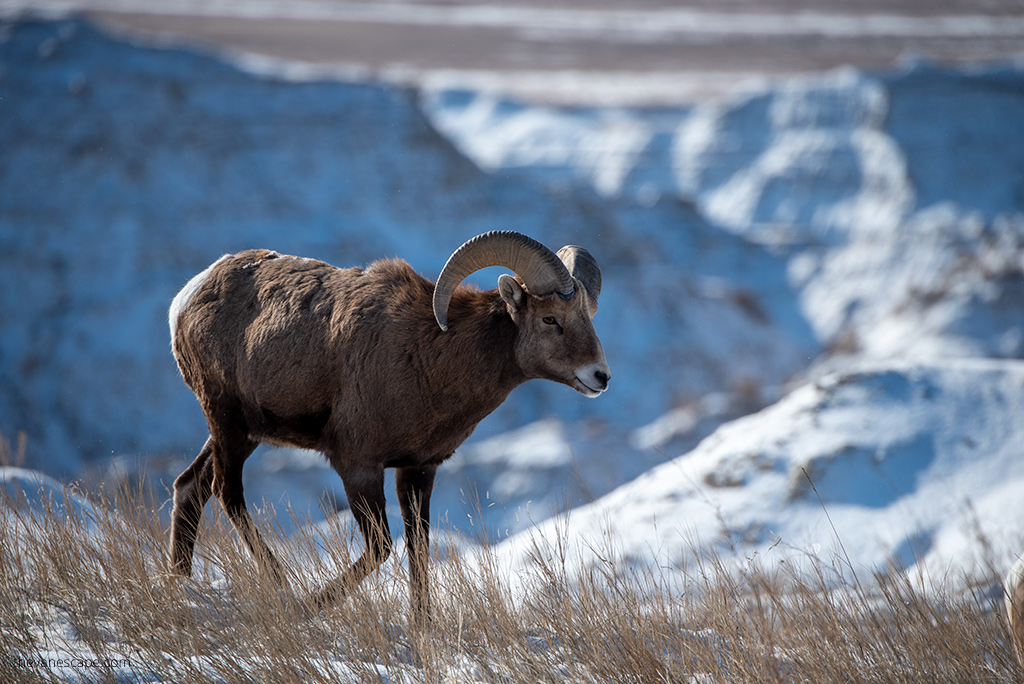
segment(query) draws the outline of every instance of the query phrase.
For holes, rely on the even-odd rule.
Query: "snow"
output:
[[[166,316],[174,294],[224,252],[261,246],[349,265],[398,254],[431,277],[462,240],[491,228],[516,228],[552,245],[579,243],[597,255],[605,276],[597,327],[614,374],[610,391],[594,402],[549,382],[520,387],[440,472],[431,506],[446,540],[485,539],[507,568],[523,568],[536,545],[569,540],[579,566],[608,547],[626,564],[676,574],[696,552],[769,565],[818,558],[841,575],[899,566],[926,585],[1009,567],[1024,545],[1024,457],[1024,147],[1017,128],[1024,117],[1024,71],[1006,66],[955,70],[915,62],[887,74],[845,69],[749,89],[727,100],[673,108],[539,106],[459,83],[417,93],[376,84],[285,78],[289,65],[250,71],[215,56],[115,40],[78,21],[13,23],[0,38],[0,429],[6,439],[27,432],[27,468],[0,468],[3,491],[29,519],[53,502],[89,519],[89,504],[55,480],[99,472],[111,479],[142,470],[166,488],[206,439],[204,420],[169,355]],[[307,534],[328,534],[346,505],[339,480],[315,453],[265,449],[247,463],[246,492],[255,508],[273,508],[286,535],[311,518]]]
[[[49,518],[77,521],[91,528],[97,518],[97,514],[93,506],[85,497],[70,490],[61,482],[38,471],[18,467],[0,466],[0,504],[16,514],[14,520],[22,524],[41,524]]]
[[[759,558],[764,565],[841,552],[857,572],[866,573],[891,567],[910,568],[937,584],[948,576],[976,577],[990,566],[1007,567],[1020,551],[1023,510],[1014,497],[1024,483],[1020,444],[1024,438],[1024,362],[969,359],[932,364],[905,362],[866,365],[826,375],[798,389],[767,409],[723,426],[693,450],[656,467],[591,504],[499,544],[496,552],[517,566],[527,563],[536,538],[566,536],[581,550],[603,547],[609,538],[625,562],[681,568],[692,553],[694,541],[723,558]]]

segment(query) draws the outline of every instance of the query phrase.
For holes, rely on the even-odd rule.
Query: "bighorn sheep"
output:
[[[416,615],[429,615],[429,590],[426,572],[430,497],[436,469],[517,386],[535,377],[567,384],[590,398],[606,390],[610,371],[593,325],[602,278],[595,259],[581,247],[565,246],[556,254],[532,238],[510,231],[493,231],[468,240],[450,257],[434,286],[402,260],[377,261],[366,268],[339,269],[322,262],[258,249],[224,256],[191,280],[174,299],[169,313],[173,352],[184,379],[202,406],[211,434],[194,462],[175,481],[169,554],[172,573],[189,576],[198,526],[206,500],[215,493],[264,574],[283,584],[282,568],[255,528],[245,506],[241,474],[244,462],[260,442],[320,450],[340,476],[367,548],[342,576],[328,584],[314,599],[319,608],[344,595],[389,556],[392,543],[385,514],[384,468],[394,468],[409,553],[411,602]],[[506,266],[519,276],[500,275],[497,290],[484,291],[458,286],[470,273],[488,266]]]

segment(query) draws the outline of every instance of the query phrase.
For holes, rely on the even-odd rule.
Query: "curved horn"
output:
[[[558,250],[557,255],[574,278],[583,284],[591,298],[596,303],[600,295],[602,283],[601,272],[596,260],[586,249],[573,245],[568,245]]]
[[[531,293],[542,296],[555,292],[565,299],[571,298],[575,290],[574,281],[566,267],[556,254],[535,239],[514,231],[490,231],[468,240],[451,255],[438,278],[433,295],[433,306],[435,317],[442,330],[447,330],[447,311],[452,296],[457,286],[471,273],[489,266],[502,266],[510,269],[518,275]]]

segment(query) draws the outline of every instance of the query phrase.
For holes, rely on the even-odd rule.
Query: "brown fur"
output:
[[[342,594],[386,558],[392,545],[384,514],[383,469],[397,467],[397,487],[410,549],[413,601],[419,615],[429,610],[425,570],[430,493],[435,470],[518,385],[533,377],[549,378],[581,389],[574,374],[584,363],[605,362],[590,320],[597,304],[581,293],[569,301],[529,295],[518,281],[487,292],[460,287],[450,303],[450,330],[440,331],[432,312],[433,285],[403,261],[378,261],[366,268],[339,269],[322,262],[255,250],[226,257],[210,268],[187,302],[172,307],[173,351],[185,381],[197,396],[209,423],[210,438],[193,464],[176,481],[170,552],[173,571],[190,575],[197,525],[207,498],[215,493],[264,571],[283,582],[281,569],[246,512],[241,480],[242,465],[260,441],[320,450],[341,477],[368,550],[346,574],[316,598],[321,605]]]

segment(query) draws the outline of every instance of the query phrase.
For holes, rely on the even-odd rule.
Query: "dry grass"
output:
[[[434,682],[1010,682],[1021,681],[1004,628],[999,593],[990,588],[924,594],[896,572],[836,587],[832,569],[818,567],[802,578],[748,564],[740,571],[727,571],[719,560],[694,558],[682,584],[656,573],[629,571],[617,563],[599,562],[578,573],[567,570],[564,545],[511,583],[485,550],[472,557],[452,551],[434,563],[435,615],[429,630],[417,631],[408,621],[404,565],[391,560],[336,609],[310,616],[300,598],[340,570],[362,548],[347,525],[275,542],[291,574],[291,594],[260,583],[251,558],[219,514],[202,528],[195,581],[162,579],[166,541],[156,501],[139,491],[123,490],[99,498],[88,521],[57,504],[34,518],[10,503],[0,506],[0,681],[193,682],[343,681]]]

